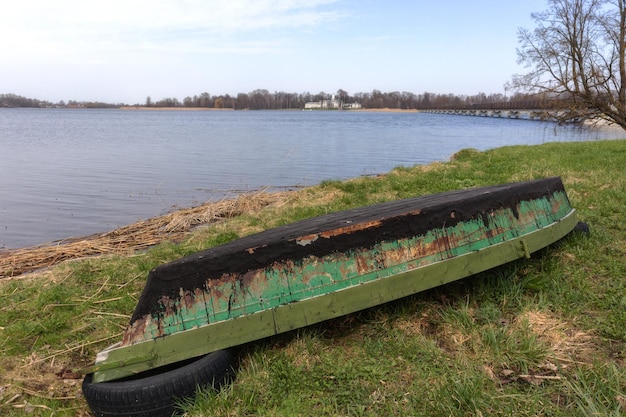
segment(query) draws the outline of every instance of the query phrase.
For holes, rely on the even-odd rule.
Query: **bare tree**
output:
[[[559,100],[561,109],[568,110],[557,113],[562,120],[603,119],[617,124],[626,130],[626,16],[626,0],[549,0],[549,10],[531,15],[537,26],[534,30],[519,29],[518,36],[520,46],[517,51],[519,63],[525,64],[531,71],[524,75],[515,75],[510,86],[520,92],[535,94],[542,98]]]

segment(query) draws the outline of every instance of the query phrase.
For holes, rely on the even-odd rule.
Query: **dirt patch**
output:
[[[69,364],[56,361],[43,360],[34,354],[25,358],[24,363],[2,363],[3,373],[0,383],[0,415],[2,409],[22,410],[26,414],[35,414],[48,411],[46,406],[32,404],[33,397],[45,400],[55,400],[67,403],[82,399],[81,385],[82,377],[69,369]],[[75,416],[89,416],[85,410],[75,409]]]

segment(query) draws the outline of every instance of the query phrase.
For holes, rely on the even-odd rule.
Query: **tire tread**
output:
[[[229,382],[234,375],[234,354],[228,350],[221,350],[209,354],[178,368],[142,378],[127,380],[98,383],[92,383],[92,374],[86,376],[82,385],[83,393],[92,412],[98,417],[126,416],[141,417],[145,416],[168,417],[174,413],[177,399],[192,397],[198,387],[210,386],[216,389]]]

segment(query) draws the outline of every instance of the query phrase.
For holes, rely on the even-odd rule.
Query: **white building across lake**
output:
[[[345,110],[352,109],[361,109],[362,105],[359,103],[345,103],[338,99],[334,95],[329,99],[309,102],[305,103],[304,109],[308,110],[345,109]]]

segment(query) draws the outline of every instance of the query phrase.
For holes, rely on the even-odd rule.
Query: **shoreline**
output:
[[[139,111],[143,110],[148,111],[304,111],[304,109],[297,108],[283,109],[254,110],[244,109],[222,108],[194,107],[158,107],[136,106],[120,106],[119,110],[135,111]],[[325,112],[329,111],[354,112],[389,113],[416,113],[421,111],[417,109],[405,109],[383,108],[364,108],[360,109],[339,110],[337,109],[327,110],[309,110],[312,111],[318,111]]]
[[[231,108],[217,108],[195,107],[158,107],[136,106],[122,106],[118,108],[121,110],[127,110],[131,111],[135,110],[158,111],[176,111],[180,110],[185,111],[235,111]]]
[[[417,113],[421,111],[417,109],[405,109],[383,108],[373,108],[369,109],[365,108],[366,109],[358,109],[346,110],[344,111],[357,112],[369,112],[376,113],[380,112],[385,113]]]
[[[17,278],[41,271],[66,261],[96,256],[135,253],[165,242],[180,242],[191,234],[195,229],[241,215],[253,213],[269,205],[283,203],[296,191],[273,191],[261,190],[218,201],[209,201],[197,206],[183,208],[158,216],[135,222],[115,229],[89,235],[68,238],[20,248],[0,249],[0,280]]]

